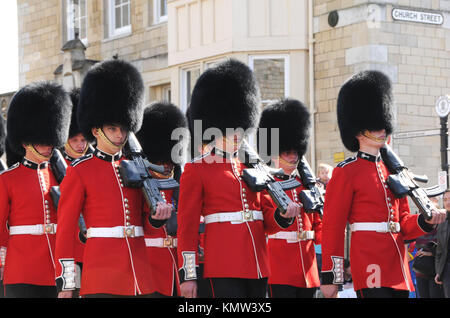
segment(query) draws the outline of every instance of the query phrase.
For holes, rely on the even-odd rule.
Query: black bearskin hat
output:
[[[7,135],[5,142],[5,146],[6,162],[7,166],[10,167],[16,163],[21,161],[21,160],[25,155],[25,150],[22,146],[22,148],[20,152],[16,152],[12,150],[11,144]]]
[[[259,115],[259,91],[253,73],[249,67],[243,63],[234,59],[230,59],[206,70],[198,79],[193,90],[190,105],[190,121],[198,120],[202,120],[202,133],[209,128],[218,128],[225,137],[227,127],[234,129],[241,128],[245,130],[256,126]]]
[[[182,158],[178,157],[185,154],[185,149],[181,154],[177,154],[177,158],[172,158],[172,148],[180,141],[171,139],[173,131],[178,128],[186,128],[187,126],[186,118],[178,107],[168,102],[156,102],[147,107],[144,111],[143,123],[141,128],[136,134],[145,154],[150,162],[155,163],[180,163]],[[181,142],[187,145],[187,140]]]
[[[5,149],[6,129],[6,122],[3,116],[0,115],[0,156],[1,156],[5,153]]]
[[[388,77],[384,74],[378,71],[362,71],[353,76],[341,87],[337,101],[337,117],[341,138],[344,145],[349,151],[355,152],[359,150],[359,143],[355,136],[366,130],[373,131],[385,129],[387,134],[392,134],[393,130],[393,117],[392,110],[393,100],[391,83]]]
[[[88,72],[82,84],[78,103],[77,116],[78,121],[81,131],[88,141],[94,141],[94,137],[91,132],[92,128],[101,127],[106,124],[117,124],[122,126],[127,130],[131,132],[135,132],[139,130],[142,124],[144,104],[143,104],[144,84],[140,73],[134,66],[127,62],[120,60],[108,60],[94,65]]]
[[[7,135],[10,142],[11,149],[19,154],[23,152],[22,144],[39,144],[60,147],[64,145],[68,136],[72,107],[69,95],[61,85],[47,81],[43,81],[27,85],[22,88],[13,96],[8,110],[7,121]]]
[[[80,88],[73,88],[70,92],[70,96],[72,103],[73,106],[72,110],[72,114],[69,132],[69,139],[81,133],[81,131],[77,121],[77,112],[79,97],[80,92]]]
[[[262,112],[258,129],[258,147],[259,151],[263,142],[267,144],[267,155],[279,154],[285,151],[296,150],[300,159],[306,153],[309,139],[310,119],[310,113],[304,104],[295,99],[287,98],[278,101],[266,106]],[[276,149],[271,149],[271,140],[272,136],[271,131],[272,128],[278,128],[279,136],[279,140],[277,140],[279,148],[277,153]],[[267,134],[262,134],[262,128],[266,128]]]

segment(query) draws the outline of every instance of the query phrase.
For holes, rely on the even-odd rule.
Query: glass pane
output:
[[[120,7],[116,7],[115,10],[115,28],[117,29],[121,27],[122,26],[121,23],[121,11]]]
[[[123,23],[122,26],[130,25],[129,24],[129,5],[124,5],[122,8]]]
[[[257,81],[260,88],[261,94],[261,98],[263,101],[279,99],[285,97],[285,63],[284,59],[254,59],[254,73]]]
[[[121,0],[115,0],[115,6],[119,6],[121,4]]]
[[[80,3],[80,16],[86,16],[86,2],[85,0],[81,0]]]
[[[80,27],[79,25],[80,31],[79,38],[81,39],[86,38],[86,18],[82,18],[81,20],[80,18]]]
[[[191,99],[192,92],[196,82],[200,75],[200,69],[194,69],[186,72],[186,94],[187,94],[186,98],[187,104],[189,104]]]
[[[166,16],[167,14],[167,0],[160,0],[160,16]]]

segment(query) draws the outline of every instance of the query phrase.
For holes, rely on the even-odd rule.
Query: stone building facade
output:
[[[93,62],[118,57],[131,62],[141,71],[146,85],[146,103],[167,98],[185,111],[190,99],[190,94],[197,78],[205,69],[230,56],[244,61],[254,70],[260,86],[264,105],[277,98],[290,96],[306,103],[314,117],[308,158],[313,167],[322,161],[333,165],[350,155],[341,144],[336,121],[336,100],[339,89],[343,82],[355,72],[364,69],[378,69],[388,74],[393,83],[396,102],[396,129],[393,140],[394,147],[412,170],[419,174],[427,174],[434,185],[440,166],[440,136],[409,138],[407,132],[422,131],[439,128],[439,119],[434,109],[437,98],[450,93],[450,0],[45,0],[18,0],[19,32],[20,86],[41,79],[61,79],[64,60],[63,47],[77,35],[85,46],[84,57]],[[413,16],[414,12],[428,13],[428,20],[418,21]],[[394,10],[412,13],[394,18]]]
[[[316,124],[317,156],[318,160],[334,164],[343,157],[351,155],[343,148],[336,123],[336,102],[339,89],[343,82],[355,72],[365,69],[376,69],[384,72],[392,79],[395,102],[395,118],[396,126],[393,137],[393,147],[414,173],[428,175],[431,184],[438,182],[438,173],[440,169],[440,137],[432,131],[440,128],[440,120],[435,110],[436,101],[440,96],[450,94],[450,0],[315,0],[314,4],[315,72]]]

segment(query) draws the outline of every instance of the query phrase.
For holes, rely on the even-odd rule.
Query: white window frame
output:
[[[165,0],[166,2],[166,15],[161,15],[161,5],[160,0],[150,0],[153,1],[153,24],[159,24],[167,21],[168,19],[168,13],[167,4],[167,0]]]
[[[131,0],[126,0],[128,3],[129,10],[128,11],[128,20],[129,24],[125,26],[119,27],[121,28],[116,28],[115,21],[116,16],[115,15],[115,8],[116,10],[115,0],[109,0],[108,4],[109,14],[109,35],[110,37],[114,37],[123,35],[131,33]],[[124,6],[123,2],[120,6]]]
[[[88,19],[87,0],[84,1],[86,7],[85,10],[85,16],[83,16],[75,17],[74,14],[75,10],[74,9],[74,0],[66,0],[66,31],[67,41],[74,40],[75,38],[75,33],[74,31],[75,25],[79,24],[78,25],[81,30],[81,25],[80,21],[84,18],[84,25],[86,36],[82,38],[80,36],[79,38],[86,46],[87,42],[87,23]],[[81,15],[81,10],[79,10],[79,11]]]
[[[200,76],[202,72],[201,64],[196,64],[198,65],[193,65],[189,67],[183,68],[181,69],[180,76],[180,91],[181,95],[180,96],[180,100],[181,110],[185,113],[187,109],[188,105],[187,92],[187,73],[194,70],[199,70]]]
[[[276,54],[274,55],[250,55],[249,58],[249,66],[252,71],[254,71],[254,61],[257,60],[278,59],[284,59],[284,73],[285,77],[284,82],[284,98],[289,97],[290,93],[290,66],[289,55],[287,54]],[[266,104],[272,102],[272,100],[262,100],[261,102]]]

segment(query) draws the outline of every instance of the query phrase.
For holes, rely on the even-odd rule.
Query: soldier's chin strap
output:
[[[362,132],[362,135],[367,138],[378,143],[384,144],[387,141],[388,137],[382,138],[377,137],[372,134],[367,130],[366,130]]]
[[[97,128],[97,131],[101,139],[111,146],[114,147],[119,147],[117,148],[122,149],[126,143],[128,139],[128,135],[127,133],[127,138],[125,138],[124,142],[118,146],[111,141],[109,139],[104,133],[102,129],[101,128]]]
[[[37,151],[33,145],[31,144],[27,144],[26,147],[32,154],[38,158],[43,161],[49,161],[52,156],[53,152],[53,150],[48,157],[43,155]]]
[[[81,152],[79,152],[74,149],[73,148],[68,141],[67,141],[65,145],[65,149],[68,154],[69,155],[74,158],[81,157],[79,156],[84,156],[87,151],[89,147],[89,145],[87,142],[85,149]]]
[[[296,168],[298,166],[299,162],[299,161],[298,159],[295,163],[291,163],[284,159],[280,156],[279,157],[279,161],[283,163],[283,165],[284,165],[290,168]]]

